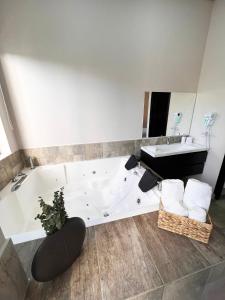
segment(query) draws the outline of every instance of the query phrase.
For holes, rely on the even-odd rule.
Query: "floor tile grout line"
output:
[[[176,279],[165,284],[165,286],[167,286],[172,283],[176,283],[176,282],[186,278],[191,277],[191,276],[201,272],[205,271],[221,264],[225,262],[225,259],[224,261],[214,264],[207,266],[192,273],[188,274]]]
[[[161,281],[162,281],[163,285],[165,285],[165,283],[161,275],[154,259],[151,253],[148,248],[144,239],[142,236],[140,231],[139,230],[133,217],[132,218],[133,222],[136,228],[141,239],[144,243],[148,253],[150,256],[153,264],[158,274]]]
[[[158,286],[154,287],[150,289],[146,289],[144,292],[140,293],[141,294],[143,294],[148,293],[148,292],[153,290],[153,291],[164,286],[164,283],[159,272],[157,266],[156,268],[155,263],[147,247],[145,242],[140,234],[139,230],[138,230],[133,218],[134,217],[129,217],[125,219],[129,219],[134,225],[137,231],[138,237],[140,237],[141,240],[145,246],[146,250],[150,257],[152,262],[152,264],[155,268],[158,276],[161,281],[161,284]],[[125,299],[123,300],[132,298],[131,299],[139,294],[136,294],[127,298],[123,298]],[[99,256],[98,246],[97,249],[97,260]],[[102,293],[102,300],[104,300],[105,299]],[[98,262],[99,270],[100,270],[99,260]],[[101,291],[102,289],[102,280],[101,282]],[[115,220],[117,221],[112,221],[114,222],[121,221],[119,220]],[[96,240],[96,246],[98,243],[96,238]],[[106,225],[104,224],[99,224],[102,225]],[[98,224],[97,226],[99,226]]]
[[[199,251],[199,254],[200,252],[202,256],[206,259],[209,264],[211,264],[207,257],[205,255],[202,250],[198,249],[193,240],[190,239],[190,240],[192,244],[195,248],[195,249]],[[216,264],[219,263],[217,264],[224,262],[225,261],[225,257],[224,259],[221,259],[223,260],[216,263],[214,263]],[[212,265],[211,266],[215,265],[214,264]]]
[[[202,255],[209,265],[204,266],[200,269],[176,279],[168,282],[166,283],[162,280],[161,275],[152,256],[152,255],[147,246],[147,239],[144,239],[144,237],[141,233],[141,229],[140,231],[137,226],[138,222],[136,222],[135,217],[131,217],[132,221],[134,225],[137,230],[137,233],[144,246],[146,247],[146,250],[150,257],[152,261],[152,265],[156,268],[158,274],[163,284],[157,287],[150,289],[148,289],[145,291],[138,294],[123,299],[130,300],[135,299],[135,297],[141,296],[147,294],[152,291],[152,292],[162,287],[163,287],[163,289],[174,283],[181,281],[185,279],[188,279],[195,275],[195,274],[202,273],[205,271],[209,270],[208,274],[210,274],[210,270],[225,263],[225,258],[218,262],[214,263],[211,264],[205,256],[204,253],[203,249],[198,249],[196,244],[190,239],[189,240],[196,250],[197,251]],[[93,226],[95,244],[96,246],[96,252],[97,266],[99,275],[100,285],[100,290],[101,288],[100,295],[101,299],[104,300],[103,294],[104,292],[101,279],[100,259],[99,261],[100,255],[100,247],[98,247],[99,243],[96,237],[97,229],[96,227],[99,226],[98,224],[97,226]],[[106,224],[102,224],[100,226],[104,225]],[[29,290],[27,289],[26,293]]]
[[[102,283],[100,269],[99,257],[98,244],[96,237],[96,226],[92,226],[94,227],[94,234],[96,246],[96,251],[97,261],[98,267],[99,277],[100,287],[101,295],[101,299],[104,300],[103,293]]]
[[[141,293],[135,295],[124,299],[125,300],[133,300],[133,299],[135,300],[135,298],[140,296],[148,294],[149,292],[153,292],[159,290],[157,289],[163,288],[163,291],[165,286],[166,285],[160,285],[160,286],[153,289],[150,289]]]
[[[156,290],[160,288],[164,288],[163,289],[167,287],[171,284],[173,284],[187,278],[199,273],[206,271],[208,269],[210,269],[221,264],[225,262],[225,259],[224,261],[211,265],[196,271],[190,274],[188,274],[177,279],[170,282],[165,283],[162,285],[156,288],[147,290],[147,291],[135,295],[125,299],[126,300],[130,300],[134,299],[139,296],[144,295],[150,292],[154,292]]]
[[[225,259],[217,263],[206,266],[189,274],[187,274],[183,276],[172,281],[165,283],[162,279],[162,281],[164,285],[164,287],[168,285],[169,284],[176,282],[182,279],[184,279],[188,277],[201,272],[216,266],[221,264],[224,263],[225,263]],[[160,279],[161,277],[161,276],[160,272],[159,272],[157,267],[153,258],[152,258],[155,266],[156,266],[156,268],[160,275]],[[138,228],[137,229],[142,239],[143,240],[144,240]],[[147,247],[147,249],[151,257],[153,256],[151,254],[148,249]],[[136,223],[133,217],[132,218],[134,222],[136,227]],[[199,250],[200,254],[202,253]],[[203,257],[205,258],[204,255]],[[208,260],[207,261],[208,263]]]
[[[196,247],[198,246],[194,245],[196,244],[191,241],[193,240],[190,240],[195,249],[200,253],[209,264],[209,267],[211,263],[210,262],[207,258],[203,252],[204,251],[202,251]],[[217,263],[223,262],[221,261]]]

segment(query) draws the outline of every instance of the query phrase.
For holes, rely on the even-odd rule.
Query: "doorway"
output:
[[[149,120],[149,128],[148,137],[151,137],[166,136],[167,126],[170,102],[171,93],[169,92],[152,92],[151,97],[150,117]]]

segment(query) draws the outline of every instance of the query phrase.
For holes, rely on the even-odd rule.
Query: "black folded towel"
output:
[[[126,161],[125,168],[128,170],[130,170],[134,168],[138,165],[138,159],[134,156],[136,155],[131,155],[127,162]]]
[[[157,185],[157,182],[161,179],[154,174],[154,173],[149,170],[146,170],[141,179],[138,185],[142,192],[146,192],[153,188]]]

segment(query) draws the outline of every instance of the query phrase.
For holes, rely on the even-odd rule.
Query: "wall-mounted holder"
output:
[[[209,113],[205,114],[203,120],[205,129],[203,133],[204,137],[205,135],[206,141],[206,145],[209,149],[210,148],[210,144],[211,130],[212,126],[214,125],[218,114],[215,112],[211,112],[213,113]]]
[[[178,126],[181,122],[183,114],[181,113],[183,112],[177,112],[175,113],[174,114],[174,125],[171,129],[173,130],[173,135],[176,135],[178,133],[179,136],[180,134]]]

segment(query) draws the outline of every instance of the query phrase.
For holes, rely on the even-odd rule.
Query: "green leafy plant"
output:
[[[42,226],[46,232],[47,235],[50,235],[54,233],[62,228],[66,222],[68,218],[68,216],[65,209],[64,202],[64,195],[63,188],[62,188],[58,191],[54,192],[54,196],[53,205],[46,204],[44,201],[42,197],[39,197],[40,206],[42,210],[42,213],[37,215],[34,220],[39,219],[40,219]]]

